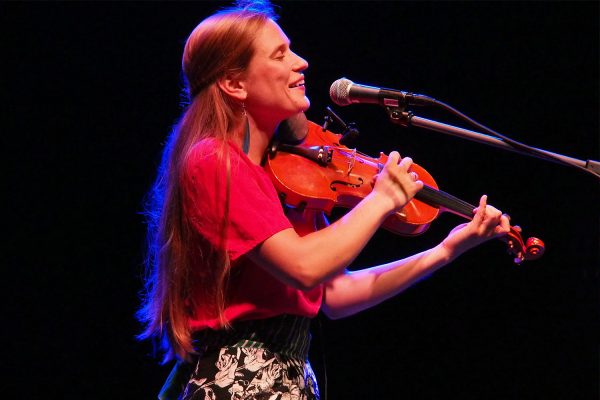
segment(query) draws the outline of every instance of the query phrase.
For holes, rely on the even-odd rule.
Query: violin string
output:
[[[416,198],[431,205],[439,205],[453,211],[457,212],[466,217],[471,217],[474,206],[456,197],[427,185],[425,185],[422,191],[417,193]]]
[[[422,191],[417,194],[416,198],[433,206],[442,206],[450,210],[457,212],[466,217],[470,218],[472,215],[475,207],[467,202],[445,192],[430,186],[425,185]],[[359,155],[363,157],[363,163],[377,168],[380,173],[384,165],[374,159],[355,149],[350,149],[335,146],[333,149],[344,155],[353,156]]]

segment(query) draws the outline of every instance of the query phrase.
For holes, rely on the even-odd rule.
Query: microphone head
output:
[[[301,112],[281,122],[276,131],[275,136],[280,143],[295,145],[302,143],[308,134],[308,121],[304,112]]]
[[[351,102],[349,94],[350,88],[354,83],[350,80],[345,78],[341,78],[332,83],[331,87],[329,92],[331,100],[336,104],[340,106],[345,106],[351,104]]]

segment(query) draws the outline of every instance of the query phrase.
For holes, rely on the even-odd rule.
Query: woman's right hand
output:
[[[381,172],[374,177],[374,186],[371,195],[375,197],[382,202],[384,209],[390,214],[400,210],[414,197],[417,192],[423,188],[423,182],[419,180],[415,173],[407,172],[414,161],[409,157],[401,158],[397,151],[392,151],[389,155],[388,159]]]
[[[310,290],[340,274],[350,265],[388,216],[406,205],[423,186],[416,176],[408,172],[413,160],[407,157],[401,160],[398,152],[392,152],[380,173],[374,177],[373,190],[351,210],[332,224],[315,232],[311,232],[315,228],[314,213],[309,224],[301,223],[302,217],[294,224],[298,231],[289,228],[274,234],[247,254],[253,261],[267,270],[284,283],[301,290]]]

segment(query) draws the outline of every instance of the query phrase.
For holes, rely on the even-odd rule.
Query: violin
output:
[[[352,208],[372,191],[375,175],[380,173],[388,157],[382,152],[378,158],[373,158],[340,144],[341,135],[329,131],[310,121],[306,121],[308,133],[300,143],[295,145],[274,141],[266,155],[264,162],[264,168],[270,177],[283,202],[290,207],[320,210],[329,215],[334,207]],[[433,177],[423,168],[417,164],[412,164],[409,171],[417,174],[425,186],[401,210],[389,216],[384,222],[382,227],[396,234],[411,236],[424,233],[435,219],[443,212],[450,212],[469,220],[472,219],[474,206],[439,189]],[[526,260],[535,260],[543,255],[545,248],[543,241],[534,237],[523,240],[520,226],[511,226],[510,232],[499,239],[506,241],[508,253],[514,255],[514,263],[519,264]]]

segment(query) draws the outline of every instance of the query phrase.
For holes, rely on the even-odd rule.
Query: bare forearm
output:
[[[441,244],[431,249],[407,258],[390,263],[367,269],[341,274],[334,278],[326,285],[323,309],[330,318],[341,318],[362,311],[380,303],[398,294],[451,261],[449,253]]]
[[[469,223],[458,226],[436,247],[408,258],[380,266],[355,272],[342,274],[334,278],[326,285],[324,310],[331,318],[338,318],[358,312],[373,306],[401,292],[419,280],[445,265],[466,251],[486,241],[506,234],[510,229],[508,218],[495,208],[487,205],[487,196],[483,195],[480,200],[479,206],[476,210],[474,217]]]
[[[307,266],[314,270],[319,270],[322,280],[337,274],[345,269],[360,253],[384,220],[386,215],[381,209],[377,201],[367,201],[363,202],[334,223],[321,230],[312,233],[304,237],[303,252]]]
[[[324,282],[338,274],[353,261],[376,231],[389,212],[376,196],[366,198],[347,214],[334,223],[321,230],[313,232],[301,237],[291,232],[283,232],[274,236],[257,249],[256,259],[279,276],[293,286],[304,289],[308,289]]]

